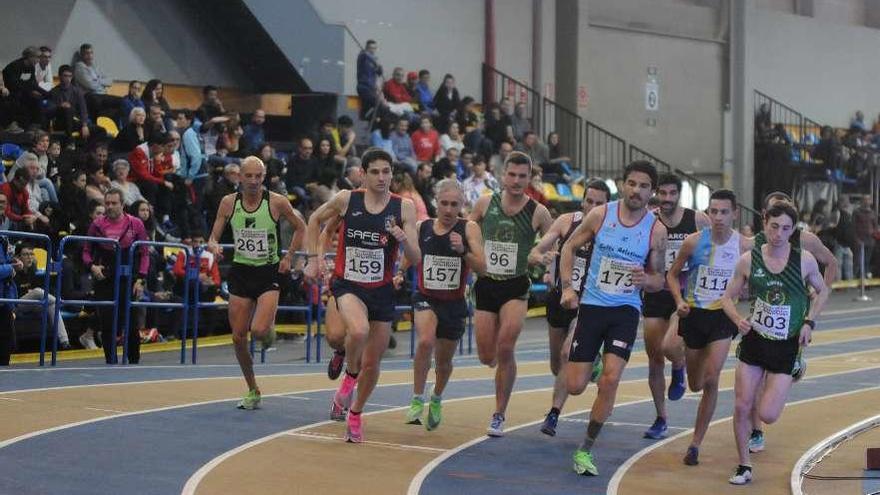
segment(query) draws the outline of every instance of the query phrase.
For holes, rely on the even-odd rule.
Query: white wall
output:
[[[860,108],[872,119],[880,109],[880,92],[877,85],[880,80],[880,66],[877,62],[877,55],[880,48],[880,30],[831,23],[818,19],[750,9],[747,24],[748,47],[747,56],[751,87],[781,100],[818,122],[846,128],[853,113]]]
[[[87,42],[94,45],[98,64],[111,78],[123,80],[159,78],[170,83],[199,85],[210,84],[248,88],[248,78],[237,74],[235,65],[226,61],[213,38],[202,29],[200,21],[188,17],[174,0],[154,0],[148,3],[101,0],[74,0],[68,1],[31,0],[4,4],[4,15],[0,17],[0,58],[4,64],[19,56],[23,46],[46,44],[54,48],[53,67],[68,63],[80,44]],[[46,26],[45,30],[38,30],[35,26]]]

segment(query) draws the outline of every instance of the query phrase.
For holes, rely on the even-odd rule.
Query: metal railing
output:
[[[671,173],[673,170],[671,165],[648,152],[631,143],[629,144],[629,161],[644,160],[654,163],[657,167],[659,173]],[[675,172],[680,175],[684,174],[679,169],[675,169]]]
[[[42,288],[43,292],[41,300],[29,300],[23,299],[24,294],[18,294],[19,298],[15,299],[0,298],[0,304],[27,305],[37,305],[42,306],[40,322],[40,349],[39,362],[40,366],[44,366],[44,360],[46,347],[50,284],[50,265],[48,262],[51,258],[52,249],[51,240],[47,235],[41,234],[12,231],[0,230],[0,236],[8,238],[16,238],[33,240],[45,245],[47,256],[47,265],[42,276],[43,281]],[[57,324],[54,324],[52,333],[54,340],[52,347],[52,364],[55,364],[57,349]]]
[[[483,63],[484,78],[489,84],[483,87],[483,104],[497,100],[499,102],[505,98],[509,98],[512,104],[516,105],[521,103],[525,104],[525,116],[532,123],[532,128],[542,139],[546,137],[545,132],[545,126],[543,116],[543,98],[539,92],[509,75],[487,65]]]

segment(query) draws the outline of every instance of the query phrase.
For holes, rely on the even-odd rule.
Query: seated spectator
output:
[[[206,192],[206,207],[208,216],[207,221],[208,225],[213,225],[220,203],[224,196],[238,192],[240,181],[240,165],[231,163],[225,165],[222,176],[216,183],[212,184],[210,190]],[[226,242],[232,239],[230,235],[224,234],[225,240],[221,239],[221,242]]]
[[[543,192],[542,170],[540,166],[532,166],[531,179],[529,186],[525,189],[525,194],[548,208],[552,207],[547,199]]]
[[[161,106],[156,103],[152,103],[147,108],[147,118],[145,124],[148,133],[159,133],[168,132],[168,129],[165,124],[163,111],[162,111]]]
[[[142,92],[142,84],[138,81],[134,80],[129,83],[127,95],[122,99],[121,106],[121,114],[118,123],[120,128],[124,127],[130,120],[131,111],[135,108],[146,108],[141,96]]]
[[[813,159],[823,162],[826,167],[833,169],[837,169],[841,167],[843,163],[843,147],[834,130],[829,126],[823,126],[820,132],[820,142],[811,150],[811,155]]]
[[[406,89],[410,97],[410,101],[414,104],[418,105],[418,74],[412,71],[407,73],[406,78]]]
[[[149,240],[161,242],[182,242],[180,238],[170,234],[165,230],[164,226],[159,224],[156,220],[153,207],[145,200],[138,200],[128,208],[129,214],[138,217],[143,223]]]
[[[155,103],[159,104],[162,110],[166,128],[170,128],[172,123],[171,107],[164,97],[164,86],[160,79],[152,79],[145,85],[141,95],[141,99],[144,105],[144,108],[149,108],[149,106]]]
[[[404,71],[401,67],[397,67],[393,70],[392,79],[388,80],[383,87],[383,93],[385,102],[388,106],[389,110],[395,115],[400,116],[404,115],[408,116],[413,114],[414,110],[411,104],[411,97],[407,88],[406,84]]]
[[[329,199],[330,191],[326,184],[318,183],[321,179],[320,172],[320,165],[314,154],[314,146],[310,138],[301,138],[297,153],[288,161],[286,178],[285,179],[287,190],[298,198],[297,207],[307,213],[314,205],[323,203]]]
[[[169,142],[166,146],[166,153],[171,156],[171,169],[164,173],[169,173],[176,174],[179,170],[181,166],[181,134],[176,130],[170,130],[168,133]]]
[[[110,180],[105,173],[103,167],[91,165],[87,170],[87,174],[86,195],[88,200],[100,202],[103,201],[105,193],[111,189]]]
[[[549,162],[549,154],[546,145],[545,145],[539,141],[537,135],[531,131],[526,131],[523,136],[522,142],[514,148],[517,151],[524,153],[530,157],[534,165],[541,166]]]
[[[460,99],[458,91],[455,84],[455,78],[450,74],[446,74],[441,85],[438,89],[434,96],[433,103],[438,115],[437,125],[439,131],[446,132],[450,122],[455,118],[455,113],[460,106]]]
[[[416,171],[418,163],[413,147],[413,143],[409,134],[409,120],[405,117],[399,117],[396,127],[390,138],[392,145],[392,156],[396,157],[397,162],[406,168],[409,173],[414,174]]]
[[[372,132],[370,145],[373,147],[379,148],[389,153],[395,162],[397,161],[393,149],[393,144],[391,137],[393,125],[392,121],[383,119],[378,124],[377,129]]]
[[[62,173],[70,171],[62,169],[61,160],[62,147],[60,142],[56,139],[50,139],[49,146],[47,150],[47,177],[52,181],[55,186],[56,193],[57,193],[61,178]],[[39,158],[39,153],[37,153]]]
[[[354,157],[355,150],[354,145],[356,138],[356,133],[353,128],[353,122],[351,118],[345,115],[341,115],[337,120],[337,126],[329,130],[333,138],[334,146],[337,155],[347,159]]]
[[[28,197],[28,209],[33,213],[36,218],[34,228],[44,232],[50,224],[50,220],[47,216],[40,213],[40,207],[45,202],[50,202],[49,194],[39,185],[40,167],[36,155],[29,152],[25,152],[19,158],[27,172],[27,176],[28,180],[26,186]]]
[[[363,181],[363,172],[360,164],[350,164],[346,166],[343,176],[337,181],[336,186],[338,190],[352,190],[361,188]]]
[[[75,132],[79,132],[82,139],[87,140],[90,134],[89,125],[89,115],[85,98],[81,90],[72,84],[73,78],[73,69],[68,65],[61,65],[59,69],[59,84],[50,91],[49,98],[51,106],[47,108],[47,115],[54,123],[54,129],[63,131],[69,138]]]
[[[428,213],[430,217],[436,217],[436,210],[434,206],[434,186],[437,182],[432,178],[433,166],[431,162],[421,162],[418,167],[414,182],[415,189],[419,192],[425,203]]]
[[[466,205],[467,209],[471,209],[478,199],[484,195],[500,191],[500,185],[491,172],[488,171],[486,158],[482,155],[476,155],[474,158],[471,176],[465,179],[462,184],[464,192]]]
[[[24,127],[41,124],[41,101],[47,97],[46,92],[36,83],[35,68],[38,62],[40,52],[37,47],[29,46],[23,50],[22,57],[11,62],[3,69],[3,81],[14,103],[13,107],[17,112],[17,123]]]
[[[439,142],[439,135],[437,131],[433,129],[433,125],[429,116],[423,115],[420,120],[420,128],[413,133],[411,137],[413,148],[416,158],[420,162],[433,162],[440,157],[442,151]]]
[[[562,148],[559,134],[556,132],[550,132],[547,137],[548,162],[544,167],[545,172],[554,174],[560,177],[564,176],[566,172],[562,165],[566,165],[571,170],[573,162],[572,159],[564,154]],[[567,181],[571,177],[566,177]]]
[[[511,118],[503,114],[500,107],[496,104],[491,104],[485,126],[485,136],[492,141],[493,147],[493,151],[497,152],[502,142],[506,141],[513,142],[514,139]]]
[[[245,126],[241,140],[242,140],[241,147],[248,152],[254,152],[266,141],[264,127],[266,116],[265,111],[261,109],[256,109],[251,117],[251,121]]]
[[[481,118],[477,121],[476,126],[468,131],[463,138],[463,142],[465,147],[485,156],[491,156],[494,151],[494,146],[492,142],[485,134],[485,121]]]
[[[340,177],[340,172],[346,161],[333,154],[331,139],[328,135],[318,140],[318,147],[316,155],[319,164],[318,169],[318,183],[325,186],[329,189],[333,188],[336,181]]]
[[[415,207],[416,217],[417,222],[430,218],[425,201],[416,189],[410,175],[405,172],[399,172],[393,176],[390,189],[394,193],[404,198],[410,199],[413,203]]]
[[[21,261],[21,268],[17,270],[14,279],[17,286],[18,297],[24,300],[35,301],[41,301],[44,296],[44,277],[37,273],[36,260],[33,247],[27,243],[19,243],[15,250],[16,258]],[[15,312],[18,317],[29,317],[35,319],[41,318],[44,308],[38,305],[24,304],[16,307]],[[66,350],[71,348],[67,331],[63,319],[59,318],[58,323],[57,334],[60,350]],[[51,335],[55,319],[55,296],[48,294],[48,306],[45,310],[47,315],[47,333]]]
[[[430,114],[435,111],[434,100],[434,93],[430,86],[430,72],[426,69],[419,70],[418,77],[419,80],[416,86],[417,94],[415,101],[419,104],[421,112],[426,112]]]
[[[84,171],[95,166],[105,170],[105,174],[110,171],[109,154],[107,145],[102,143],[97,143],[92,148],[85,156],[85,161],[80,166]]]
[[[868,131],[868,127],[864,120],[864,113],[860,110],[856,112],[854,118],[850,122],[850,129],[856,129],[860,131]]]
[[[462,136],[459,131],[459,126],[458,122],[451,122],[448,128],[448,132],[440,136],[440,143],[441,149],[444,154],[451,148],[456,148],[459,152],[464,149],[464,144],[462,138]]]
[[[137,184],[144,198],[155,206],[159,215],[167,215],[170,208],[171,191],[175,188],[173,184],[165,178],[162,172],[173,169],[170,156],[166,155],[166,147],[169,142],[169,138],[167,134],[150,135],[147,142],[136,147],[128,156],[128,160],[131,167],[130,180]]]
[[[107,88],[112,87],[112,80],[98,68],[95,62],[94,50],[91,44],[86,43],[81,45],[78,54],[78,59],[74,65],[74,77],[76,85],[84,92],[86,103],[88,107],[89,114],[96,117],[100,115],[107,115],[115,120],[121,104],[121,98],[107,94]]]
[[[6,212],[8,204],[8,201],[5,193],[0,190],[0,230],[13,230],[13,225],[10,219],[6,216]]]
[[[510,141],[502,141],[498,149],[498,152],[491,156],[489,162],[489,170],[497,170],[501,169],[506,161],[508,156],[513,150],[513,146]]]
[[[115,153],[129,153],[138,146],[146,142],[149,135],[146,124],[147,115],[145,109],[141,107],[135,107],[130,112],[128,119],[128,124],[124,126],[116,137],[111,143],[111,147]]]
[[[52,53],[52,48],[45,46],[41,46],[39,49],[40,53],[39,54],[38,63],[34,66],[37,85],[47,94],[52,88],[54,84],[53,80],[54,74],[51,63]]]
[[[9,239],[4,236],[0,236],[0,298],[13,299],[18,299],[17,289],[14,279],[16,272],[22,268],[22,261],[12,257]],[[13,338],[13,312],[15,305],[11,303],[0,303],[0,366],[9,366]]]
[[[371,39],[366,42],[365,48],[359,54],[357,60],[357,84],[356,89],[361,102],[361,118],[367,118],[378,105],[379,101],[379,96],[377,83],[378,77],[382,75],[382,67],[379,63],[376,53],[378,48],[378,43]]]
[[[224,156],[244,158],[246,150],[241,148],[241,139],[243,131],[239,114],[238,113],[229,114],[229,118],[224,127],[224,131],[220,134],[217,146],[218,150],[224,150]]]
[[[204,123],[216,117],[222,116],[226,114],[226,111],[222,102],[219,97],[219,89],[215,86],[209,85],[202,88],[203,101],[196,112],[196,116]]]
[[[201,252],[198,260],[199,276],[199,302],[213,302],[219,292],[221,281],[218,261],[210,251],[206,249]],[[175,293],[182,298],[184,288],[186,256],[178,255],[172,270],[175,280]],[[205,238],[203,233],[199,231],[194,231],[191,237],[191,247],[194,253],[205,244]],[[196,267],[195,257],[191,254],[190,267]],[[195,288],[194,284],[191,289]]]
[[[63,181],[60,190],[60,201],[61,209],[59,213],[64,216],[70,231],[80,235],[85,235],[89,225],[93,219],[94,205],[90,205],[86,194],[87,176],[84,169],[79,169],[71,172]]]
[[[526,114],[527,108],[525,103],[520,102],[515,105],[514,114],[511,119],[513,134],[515,140],[520,141],[524,140],[525,133],[533,131],[532,124]]]
[[[472,172],[473,162],[475,154],[470,148],[464,148],[461,152],[459,157],[457,171],[457,179],[461,181],[470,176]]]
[[[466,96],[461,101],[461,105],[457,113],[457,121],[459,125],[459,130],[462,135],[464,135],[478,128],[480,123],[482,120],[482,115],[479,110],[476,102],[472,96]]]
[[[49,236],[52,245],[56,245],[60,238],[66,235],[69,228],[65,223],[65,217],[61,214],[59,204],[48,201],[45,201],[38,206],[38,214],[47,219],[48,223],[35,222],[35,232]]]
[[[261,158],[266,168],[265,186],[271,191],[283,195],[287,195],[287,189],[284,181],[286,164],[276,156],[274,148],[269,143],[264,143],[258,148],[257,156]]]
[[[7,200],[5,215],[12,223],[12,230],[32,230],[37,217],[29,210],[29,197],[27,189],[29,171],[24,167],[20,167],[15,173],[11,181],[0,184],[0,193],[4,194]]]
[[[435,163],[432,170],[433,178],[437,181],[452,177],[456,177],[459,169],[459,158],[460,156],[458,148],[451,147],[446,150],[444,158],[442,158]]]
[[[6,180],[11,180],[16,170],[26,165],[26,162],[35,156],[39,168],[36,179],[39,186],[42,190],[37,199],[42,199],[56,203],[58,202],[57,192],[54,184],[51,180],[47,178],[47,170],[49,166],[49,159],[48,152],[50,144],[50,139],[48,133],[40,130],[34,132],[34,138],[32,152],[20,155],[13,166],[7,172],[7,176]]]
[[[121,190],[123,197],[123,202],[126,207],[129,207],[138,201],[144,199],[137,185],[129,181],[130,166],[127,160],[121,159],[116,159],[112,165],[113,179],[110,183],[110,187]]]

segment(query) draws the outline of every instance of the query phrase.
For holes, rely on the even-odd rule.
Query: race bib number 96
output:
[[[575,256],[571,279],[572,287],[579,294],[583,283],[583,279],[586,275],[587,269],[587,261],[584,257]]]
[[[787,305],[770,305],[758,297],[754,304],[751,320],[753,329],[770,340],[783,340],[788,338],[788,333],[791,316],[791,306]]]
[[[635,266],[626,262],[605,257],[600,260],[600,270],[597,279],[597,284],[599,289],[608,294],[623,295],[634,294],[637,290],[632,281],[632,272]]]
[[[457,290],[460,286],[461,258],[431,255],[426,255],[424,258],[422,275],[425,288],[431,290]]]
[[[344,278],[346,280],[363,283],[376,283],[383,281],[384,271],[384,251],[381,249],[367,249],[355,247],[346,247],[345,267]]]
[[[492,241],[490,240],[485,242],[485,253],[487,264],[487,271],[489,274],[506,276],[511,275],[515,276],[518,250],[518,245],[515,243]]]

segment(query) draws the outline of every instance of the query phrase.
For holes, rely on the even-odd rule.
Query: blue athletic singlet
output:
[[[692,307],[714,310],[721,309],[720,299],[726,290],[729,282],[732,278],[738,261],[740,257],[740,233],[733,231],[729,240],[723,245],[715,245],[711,239],[711,228],[704,228],[700,233],[699,241],[688,261],[690,268],[687,277],[686,301]]]
[[[634,286],[631,279],[633,268],[644,267],[649,256],[652,230],[657,218],[647,212],[635,225],[629,226],[622,223],[619,217],[619,200],[607,204],[604,219],[593,241],[592,252],[586,285],[581,300],[581,304],[611,307],[628,305],[640,311],[642,303],[640,289]]]

